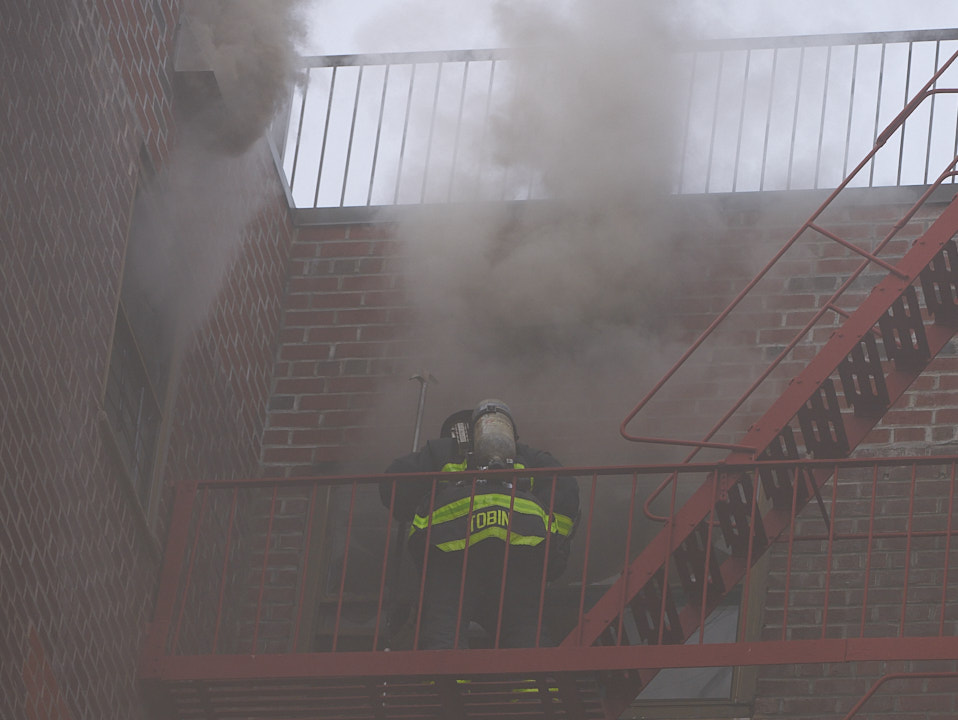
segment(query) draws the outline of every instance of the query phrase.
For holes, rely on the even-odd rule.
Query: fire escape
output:
[[[855,449],[958,331],[958,202],[952,201],[902,253],[899,234],[956,171],[957,156],[874,248],[866,250],[822,224],[822,215],[921,104],[947,90],[937,87],[937,79],[958,57],[946,61],[879,137],[874,148],[707,329],[622,423],[621,432],[630,441],[688,446],[686,461],[669,465],[567,469],[578,476],[589,508],[611,481],[626,488],[622,558],[613,579],[600,585],[587,582],[590,544],[604,519],[587,511],[575,541],[584,547],[580,581],[571,583],[562,639],[557,647],[500,650],[494,638],[488,648],[424,652],[412,647],[386,651],[382,618],[387,605],[395,529],[390,520],[371,566],[379,583],[357,615],[350,561],[366,550],[356,544],[363,494],[373,492],[382,477],[310,478],[291,480],[206,481],[178,490],[155,614],[142,656],[139,676],[174,718],[618,718],[662,669],[800,663],[838,663],[865,659],[934,660],[958,658],[949,605],[949,566],[958,457],[849,459]],[[640,436],[629,432],[630,424],[796,242],[810,232],[860,257],[861,263],[758,379],[699,442]],[[726,422],[793,349],[827,321],[832,332],[757,421],[734,443],[718,439]],[[340,496],[341,561],[322,580],[333,592],[314,596],[303,576],[311,552],[325,552],[310,534],[332,518],[320,515],[331,492]],[[822,605],[811,620],[799,618],[801,528],[810,526],[806,506],[817,523]],[[659,480],[656,495],[667,505],[661,530],[637,552],[632,546],[638,481]],[[751,587],[771,572],[782,602],[760,638],[747,632]],[[704,633],[707,620],[733,592],[742,599],[735,641],[708,642]],[[907,559],[928,546],[945,553],[931,588]],[[919,521],[920,486],[939,482],[941,524]],[[322,596],[328,610],[322,624],[323,647],[302,638],[311,606]],[[882,276],[851,310],[841,307],[842,295],[865,273]],[[898,552],[895,598],[881,598],[876,579]],[[860,581],[851,589],[838,561],[847,545],[865,560],[855,568]],[[893,484],[902,508],[894,518],[885,501]],[[359,642],[351,629],[371,618],[372,631]],[[716,463],[696,460],[702,449],[725,456]],[[540,608],[553,604],[543,578]],[[775,550],[773,569],[755,570]],[[281,542],[286,535],[300,538],[294,548]],[[245,598],[240,606],[223,600],[230,596]],[[680,501],[679,486],[694,488]]]

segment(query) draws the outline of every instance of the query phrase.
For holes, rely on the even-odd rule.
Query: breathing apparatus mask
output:
[[[480,469],[503,469],[512,468],[516,454],[516,443],[517,435],[511,413],[507,405],[500,400],[488,399],[479,403],[472,413],[472,432],[473,459],[476,467]]]

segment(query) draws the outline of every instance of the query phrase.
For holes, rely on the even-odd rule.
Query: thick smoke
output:
[[[140,318],[149,317],[157,346],[170,348],[204,321],[243,242],[245,229],[269,199],[268,165],[254,145],[265,133],[298,75],[296,44],[300,39],[299,2],[291,0],[264,3],[253,0],[193,0],[184,4],[179,31],[175,105],[179,119],[176,145],[153,177],[143,178],[131,228],[124,293],[125,302]]]
[[[302,0],[272,0],[267,3],[256,0],[191,0],[185,4],[179,39],[181,46],[189,45],[191,54],[214,74],[216,86],[196,98],[194,129],[202,129],[207,135],[206,142],[228,153],[242,153],[262,135],[288,96],[290,84],[295,80],[299,64],[295,44],[303,39],[303,25],[300,15]]]
[[[503,397],[514,405],[525,440],[543,446],[563,445],[562,460],[577,464],[607,464],[618,454],[637,460],[644,452],[618,438],[617,424],[680,349],[671,345],[665,314],[679,286],[676,281],[685,264],[677,256],[675,219],[668,211],[675,169],[675,133],[680,127],[674,79],[667,58],[677,34],[660,4],[617,0],[571,2],[563,14],[547,6],[502,4],[498,15],[505,45],[520,49],[513,65],[509,100],[495,110],[491,157],[472,166],[495,164],[518,177],[532,177],[546,200],[517,210],[479,205],[429,211],[399,227],[408,260],[406,274],[418,314],[417,331],[424,347],[439,350],[424,360],[441,381],[430,397],[426,434],[448,413],[490,395]],[[411,387],[400,402],[410,403]]]

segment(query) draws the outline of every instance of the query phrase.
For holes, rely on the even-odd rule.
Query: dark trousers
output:
[[[453,649],[456,645],[456,621],[459,616],[458,648],[468,647],[467,631],[471,621],[480,624],[492,645],[499,625],[499,648],[535,647],[543,571],[544,547],[512,546],[508,552],[508,566],[500,618],[499,604],[507,546],[499,540],[488,539],[469,547],[464,591],[460,608],[464,552],[445,552],[432,548],[429,553],[423,597],[419,648],[424,649]],[[551,646],[551,641],[544,627],[540,630],[538,646]]]

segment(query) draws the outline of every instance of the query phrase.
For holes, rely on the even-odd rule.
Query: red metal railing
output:
[[[518,705],[532,718],[562,707],[569,717],[603,717],[600,688],[623,673],[641,673],[645,688],[657,671],[667,669],[886,659],[936,660],[958,658],[958,573],[952,570],[957,457],[934,457],[715,464],[574,468],[562,470],[579,478],[583,509],[569,567],[555,583],[540,582],[540,616],[560,646],[502,650],[496,633],[470,635],[475,650],[416,650],[418,576],[407,554],[398,574],[395,525],[379,500],[378,484],[410,482],[407,475],[201,482],[178,490],[155,616],[144,649],[139,675],[160,693],[178,717],[312,717],[320,707],[324,717],[441,717],[452,708],[483,702],[485,717],[513,717]],[[641,510],[646,495],[665,477],[673,478],[668,492],[653,503],[654,514],[679,531],[690,493],[704,483],[712,488],[707,547],[722,557],[706,560],[704,567],[745,566],[744,579],[718,603],[666,562],[657,596],[620,604],[596,641],[583,644],[583,618],[617,581],[627,587],[630,574],[664,565],[649,536],[660,527]],[[750,476],[755,488],[745,512],[775,514],[778,522],[742,540],[726,527],[728,498],[718,492],[724,475]],[[394,578],[413,577],[411,610],[405,629],[387,631],[384,620],[401,593]],[[735,638],[716,641],[705,619],[720,607]],[[798,503],[815,474],[831,475],[819,503]],[[792,503],[773,501],[782,477],[791,477]]]

